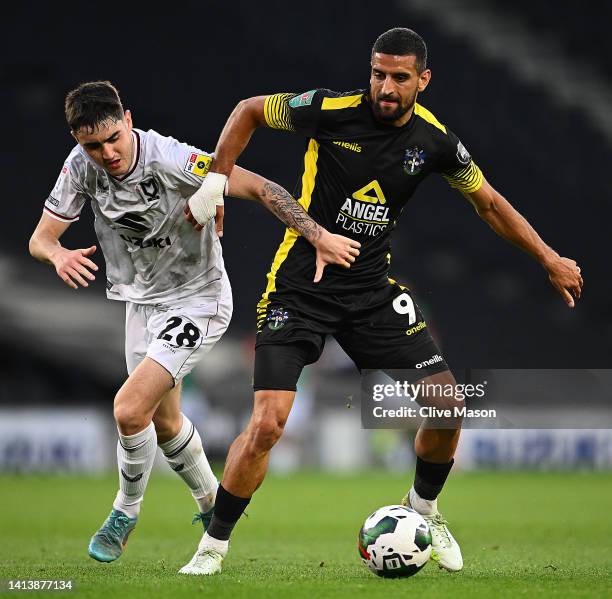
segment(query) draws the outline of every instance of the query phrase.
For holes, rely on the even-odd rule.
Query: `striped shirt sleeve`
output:
[[[80,217],[80,215],[75,216],[71,217],[64,215],[54,211],[46,205],[52,198],[48,198],[43,208],[43,212],[52,218],[61,222],[70,223],[78,221]]]
[[[442,173],[444,178],[451,187],[455,188],[464,193],[472,193],[480,189],[483,183],[483,174],[479,167],[471,160],[465,167],[451,172]]]
[[[473,160],[469,152],[465,147],[457,136],[450,129],[446,128],[446,132],[441,142],[441,155],[438,167],[439,171],[452,188],[454,188],[465,194],[473,193],[479,189],[482,185],[484,180],[483,173]]]
[[[321,113],[322,102],[328,90],[314,89],[300,94],[288,93],[279,93],[268,96],[264,104],[264,117],[267,125],[272,128],[280,130],[298,133],[310,137],[314,137],[318,129]]]
[[[278,93],[267,97],[264,106],[264,115],[267,125],[272,128],[292,132],[296,130],[292,122],[290,111],[289,102],[294,96],[294,94],[288,93]]]

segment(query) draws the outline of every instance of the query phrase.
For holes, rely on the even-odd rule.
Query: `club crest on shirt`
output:
[[[109,185],[107,181],[105,185],[105,180],[101,177],[103,176],[98,175],[96,182],[96,189],[98,194],[104,194],[108,192],[109,190]]]
[[[415,175],[419,174],[425,161],[425,152],[417,146],[406,150],[404,155],[403,168],[406,174],[411,175]]]
[[[138,190],[140,194],[147,202],[151,202],[160,199],[159,190],[159,184],[153,175],[147,178],[142,180],[138,185]]]
[[[267,317],[268,324],[268,328],[273,331],[282,328],[288,320],[289,316],[288,312],[280,308],[275,308],[270,311]]]

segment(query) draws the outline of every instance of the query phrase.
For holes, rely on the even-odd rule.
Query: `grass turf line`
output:
[[[196,506],[180,479],[154,475],[149,485],[140,520],[121,559],[111,565],[94,562],[85,554],[89,538],[107,515],[116,489],[116,478],[44,477],[0,476],[2,511],[0,518],[0,579],[73,579],[76,588],[67,596],[92,597],[193,597],[193,593],[217,597],[362,597],[374,598],[410,592],[418,593],[419,599],[430,597],[600,597],[612,595],[612,518],[612,479],[608,474],[552,473],[458,473],[452,476],[439,504],[463,550],[465,569],[452,575],[430,563],[412,579],[390,580],[376,578],[360,563],[356,546],[357,533],[364,519],[376,508],[400,501],[412,477],[368,472],[346,477],[306,471],[288,478],[268,477],[237,527],[222,575],[208,578],[178,576],[177,570],[190,559],[201,535],[201,527],[188,525]]]

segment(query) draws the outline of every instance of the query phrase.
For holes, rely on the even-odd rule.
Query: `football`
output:
[[[421,570],[431,556],[431,533],[428,525],[421,515],[412,509],[399,505],[391,505],[380,508],[367,518],[359,533],[358,546],[360,556],[364,564],[374,573],[379,576],[392,578],[409,577]]]

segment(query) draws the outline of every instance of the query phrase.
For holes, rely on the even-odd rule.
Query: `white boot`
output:
[[[461,551],[459,546],[449,530],[447,521],[444,519],[437,509],[437,500],[430,501],[420,498],[413,487],[408,494],[402,499],[401,504],[405,506],[410,507],[422,515],[430,528],[432,539],[432,552],[431,559],[438,563],[439,567],[452,572],[459,571],[463,568],[463,561]]]
[[[182,574],[193,575],[213,575],[221,572],[223,560],[227,553],[229,545],[229,541],[222,541],[209,536],[207,533],[204,533],[197,550],[189,563],[182,567],[178,572]]]

